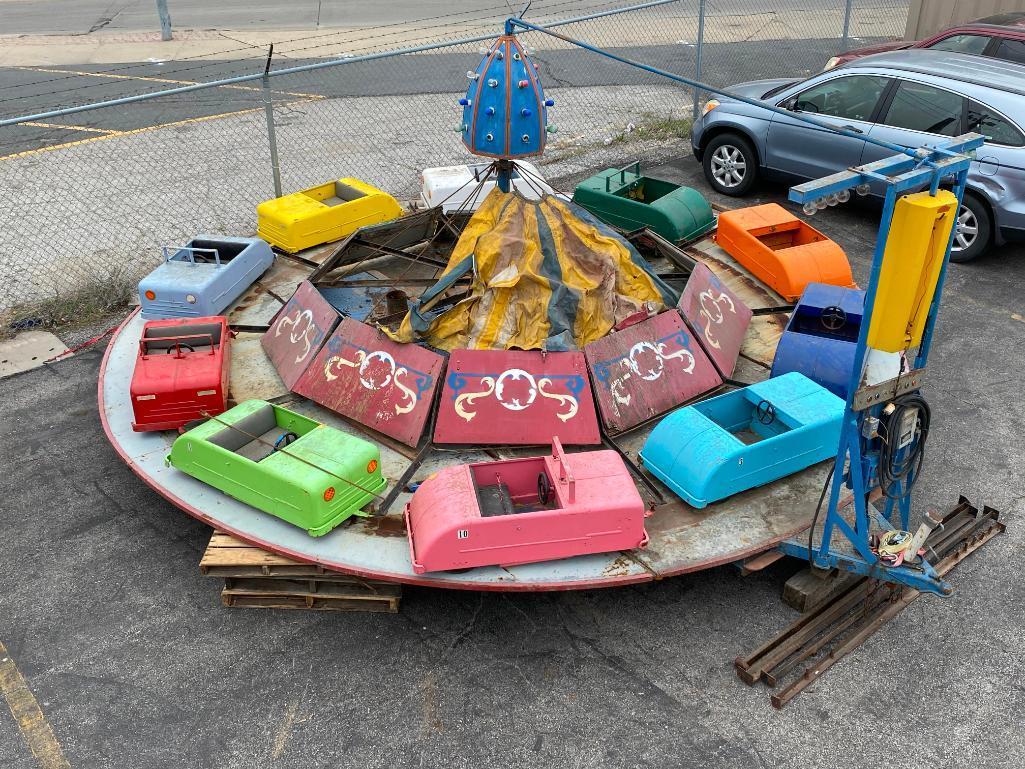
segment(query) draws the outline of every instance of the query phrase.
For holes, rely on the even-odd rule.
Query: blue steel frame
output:
[[[833,472],[829,507],[819,548],[792,540],[780,544],[781,551],[807,560],[810,554],[813,564],[827,568],[835,567],[946,596],[952,591],[926,560],[914,566],[889,567],[881,563],[870,547],[869,494],[877,485],[878,450],[862,446],[861,423],[867,416],[879,416],[883,403],[860,412],[853,410],[853,399],[860,383],[868,347],[866,342],[887,240],[897,199],[902,195],[928,187],[930,194],[935,195],[941,183],[953,177],[952,188],[960,205],[971,160],[970,154],[984,143],[983,136],[971,133],[931,146],[908,148],[858,134],[856,138],[894,151],[894,156],[793,187],[789,199],[802,204],[875,182],[885,184],[886,194],[852,374],[850,380],[840,442]],[[519,18],[510,18],[505,24],[508,35],[518,28],[540,32],[597,54],[692,87],[722,95],[848,136],[852,133],[801,114],[797,114],[632,60]],[[900,513],[899,527],[907,531],[910,525],[910,486],[915,481],[912,474],[899,483],[896,499],[887,498],[884,514],[873,511],[875,522],[885,530],[898,527],[893,515]],[[913,369],[926,366],[956,226],[952,230]],[[838,511],[841,483],[845,482],[853,491],[856,524],[852,528]],[[853,544],[855,555],[833,550],[833,532],[837,529]],[[845,472],[848,465],[859,472]]]
[[[838,453],[833,467],[829,505],[819,546],[810,548],[812,564],[824,568],[839,568],[947,596],[953,591],[925,559],[914,566],[889,567],[881,563],[870,547],[869,493],[879,485],[877,477],[878,453],[862,436],[862,424],[868,416],[878,417],[885,404],[878,404],[861,412],[853,409],[854,396],[860,383],[868,349],[867,338],[895,204],[901,195],[928,187],[930,194],[935,195],[942,181],[953,177],[953,191],[960,205],[971,160],[967,154],[982,146],[984,138],[977,134],[967,134],[935,146],[919,148],[915,158],[899,156],[884,159],[794,187],[790,192],[790,200],[803,204],[874,182],[886,184],[886,194],[865,302],[865,310],[848,387],[848,394]],[[913,474],[898,483],[895,498],[887,496],[884,513],[871,510],[876,523],[884,530],[910,528],[910,487],[914,481]],[[953,227],[921,340],[911,369],[923,368],[927,363],[942,294],[952,241],[957,230]],[[838,509],[841,485],[844,481],[853,492],[854,524],[853,529]],[[792,540],[781,544],[779,548],[789,555],[808,558],[808,544]],[[854,555],[833,550],[833,534],[838,529],[854,547]],[[899,523],[893,516],[899,512]]]

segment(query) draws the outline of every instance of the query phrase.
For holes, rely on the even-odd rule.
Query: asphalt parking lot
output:
[[[550,594],[480,594],[407,588],[398,615],[224,609],[217,581],[199,575],[198,561],[211,532],[152,492],[122,463],[104,438],[95,408],[99,349],[0,382],[6,416],[0,424],[0,542],[0,640],[34,696],[71,767],[482,767],[873,767],[896,764],[1019,769],[1025,765],[1025,664],[1022,653],[1025,589],[1019,571],[1025,549],[1022,523],[1025,413],[1019,377],[1025,368],[1025,252],[1007,247],[974,264],[951,266],[924,393],[933,408],[933,427],[915,511],[952,505],[960,494],[1002,510],[1009,531],[955,570],[953,598],[923,597],[782,712],[772,710],[764,688],[748,689],[733,674],[732,660],[769,637],[797,616],[779,600],[782,584],[797,564],[785,562],[743,579],[732,566],[622,589]],[[847,249],[859,281],[866,280],[877,215],[873,209],[851,204],[816,215],[813,222]],[[0,766],[18,769],[40,766],[19,734],[28,726],[0,708]],[[685,157],[657,173],[707,190],[694,159]],[[764,188],[759,199],[782,201],[782,189]]]
[[[0,119],[13,118],[93,102],[99,102],[263,72],[263,62],[258,59],[212,60],[180,62],[40,67],[0,67]],[[0,129],[0,157],[56,146],[102,134],[116,134],[203,118],[218,118],[263,107],[264,97],[259,80],[242,85],[224,86],[138,103],[129,109],[99,109]],[[272,81],[272,98],[280,106],[312,99],[366,96],[367,82],[374,82],[374,96],[400,96],[427,93],[449,94],[464,81],[470,45],[452,50],[351,64],[304,76],[286,76]],[[725,84],[772,76],[807,76],[818,70],[835,50],[835,39],[816,38],[803,40],[708,43],[705,52],[704,77],[707,82]],[[551,82],[561,87],[636,86],[654,83],[651,75],[578,49],[545,51],[537,57]],[[616,48],[617,53],[687,77],[694,74],[695,46],[665,44]],[[291,57],[276,60],[274,70],[319,63],[330,59]]]

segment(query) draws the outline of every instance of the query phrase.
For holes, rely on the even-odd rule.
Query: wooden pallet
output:
[[[225,533],[214,531],[200,563],[201,574],[224,578],[225,585],[221,595],[223,605],[233,607],[285,608],[321,610],[379,612],[398,613],[401,596],[401,585],[371,580],[326,570],[320,565],[298,562],[245,543]]]

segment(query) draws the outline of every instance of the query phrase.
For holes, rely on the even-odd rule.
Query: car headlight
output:
[[[702,108],[702,116],[707,115],[711,111],[721,105],[717,99],[711,99],[706,101]]]
[[[841,63],[840,57],[834,56],[829,59],[824,66],[823,71],[827,71],[832,69]]]
[[[197,300],[196,296],[192,294],[188,294],[185,298],[186,302],[192,304],[196,304]]]

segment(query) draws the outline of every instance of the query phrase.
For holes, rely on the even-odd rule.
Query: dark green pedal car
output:
[[[387,484],[381,473],[379,449],[373,444],[276,405],[250,399],[190,430],[177,438],[168,457],[169,464],[243,502],[306,530],[312,536],[322,536],[353,515],[369,515],[361,509],[385,489]]]
[[[581,182],[574,191],[573,201],[605,222],[628,232],[647,227],[669,240],[675,242],[692,240],[714,229],[715,223],[711,207],[699,192],[691,188],[643,175],[638,162],[622,168],[603,171]]]

